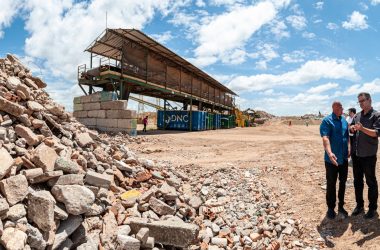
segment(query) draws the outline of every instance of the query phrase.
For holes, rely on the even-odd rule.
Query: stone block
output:
[[[75,162],[70,159],[67,159],[63,157],[58,157],[55,163],[54,170],[61,170],[66,174],[76,174],[80,172],[81,171],[81,167]]]
[[[25,139],[27,143],[27,144],[32,146],[37,145],[40,141],[38,137],[31,129],[20,124],[19,124],[15,126],[15,131],[18,136]]]
[[[47,146],[43,143],[42,142],[35,150],[32,160],[33,163],[44,170],[44,172],[53,171],[54,169],[55,162],[58,157],[58,156],[53,148]]]
[[[103,174],[97,173],[93,171],[88,171],[85,178],[85,183],[89,184],[90,185],[99,187],[103,187],[108,189],[110,187],[111,181],[112,176],[111,176],[107,174]]]
[[[87,114],[89,118],[106,118],[106,110],[91,110],[93,111],[88,111],[88,114]]]
[[[96,126],[97,124],[97,119],[95,118],[78,118],[77,120],[83,124],[87,126]]]
[[[100,110],[101,108],[101,106],[99,102],[96,102],[92,103],[84,103],[83,106],[83,110],[87,111],[94,110]]]
[[[26,110],[23,106],[20,105],[13,102],[11,102],[0,96],[0,111],[5,111],[5,112],[17,117],[23,114]]]
[[[58,177],[63,175],[63,171],[59,170],[57,171],[48,171],[44,173],[41,175],[39,175],[28,180],[32,184],[42,183],[51,180],[49,179],[54,179]]]
[[[52,248],[53,249],[58,249],[69,236],[80,226],[83,220],[81,216],[74,216],[70,215],[67,219],[61,222],[59,227],[55,235],[54,242]]]
[[[129,129],[136,129],[137,127],[137,119],[117,119],[118,128]]]
[[[1,148],[0,149],[0,179],[2,179],[10,170],[14,163],[14,161],[12,157],[4,147],[3,147]]]
[[[127,109],[127,100],[118,100],[116,101],[101,102],[100,105],[101,103],[101,109],[106,110],[123,110]]]
[[[27,179],[28,180],[32,179],[43,174],[43,169],[41,168],[35,168],[31,169],[28,169],[20,171],[20,174],[25,175],[25,176]]]
[[[117,240],[119,244],[119,248],[118,246],[117,250],[127,250],[125,249],[132,250],[140,250],[140,241],[130,236],[127,236],[118,234],[117,239]]]
[[[92,139],[88,133],[79,133],[78,135],[77,133],[76,140],[80,147],[84,147],[94,143],[93,139]]]
[[[84,104],[82,103],[76,103],[73,105],[73,109],[74,113],[76,111],[83,111],[84,109]]]
[[[96,92],[98,93],[94,93],[90,95],[89,94],[90,100],[90,102],[100,102],[101,100],[101,92]]]
[[[0,188],[3,195],[4,195],[8,202],[11,206],[16,204],[24,199],[28,193],[28,182],[25,176],[23,175],[15,175],[1,181],[0,184]]]
[[[42,231],[46,231],[55,230],[54,213],[55,204],[55,200],[52,196],[49,191],[37,191],[29,194],[28,197],[28,216],[29,220],[33,221]]]
[[[70,214],[79,215],[85,213],[91,209],[91,207],[95,201],[95,196],[93,192],[85,186],[77,185],[56,185],[51,189],[51,193],[54,195],[55,199],[65,204],[66,211]]]
[[[164,202],[154,197],[151,197],[149,200],[149,205],[151,209],[155,212],[160,215],[172,215],[175,213],[175,209],[171,207]]]
[[[83,103],[81,104],[86,103],[90,103],[91,101],[91,96],[89,95],[85,95],[87,96],[81,96],[80,99],[80,103]]]
[[[173,223],[173,221],[154,221],[150,223],[141,218],[129,218],[125,221],[130,225],[132,234],[137,234],[141,228],[145,227],[149,228],[149,236],[154,238],[156,243],[160,243],[165,245],[169,245],[181,248],[187,248],[189,245],[197,243],[197,238],[199,231],[199,227],[193,224],[178,222]]]
[[[59,176],[58,179],[55,179],[49,180],[48,184],[51,186],[58,185],[84,185],[84,175],[80,174],[67,174],[65,175]]]
[[[88,116],[88,111],[74,111],[73,114],[74,117],[79,118],[87,118]]]
[[[137,115],[135,110],[107,110],[106,115],[107,118],[118,119],[126,119],[137,118]]]
[[[27,238],[27,234],[17,228],[9,227],[4,230],[4,231],[1,237],[1,241],[2,241],[4,247],[9,250],[24,249],[26,244]]]
[[[97,118],[97,124],[95,124],[99,127],[113,128],[117,128],[118,127],[117,120],[118,119],[107,119]]]
[[[73,104],[80,104],[81,102],[81,97],[74,97],[73,102]]]

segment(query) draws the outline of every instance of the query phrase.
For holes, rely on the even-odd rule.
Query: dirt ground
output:
[[[203,168],[214,168],[237,165],[242,168],[258,168],[263,171],[262,178],[272,189],[281,205],[282,212],[296,219],[302,219],[305,228],[304,241],[310,245],[322,245],[324,241],[327,247],[338,249],[380,249],[380,219],[364,220],[361,215],[344,219],[329,220],[325,218],[326,209],[325,200],[325,174],[322,143],[319,134],[319,125],[296,125],[288,126],[280,122],[275,122],[268,125],[257,127],[195,132],[158,131],[152,130],[141,136],[146,138],[146,142],[134,145],[133,149],[140,153],[149,155],[150,159],[169,161],[174,164],[181,165],[193,164]],[[346,210],[350,213],[355,206],[352,168],[349,168],[349,173],[346,191]],[[364,196],[368,196],[366,188]],[[369,201],[365,200],[366,206]]]

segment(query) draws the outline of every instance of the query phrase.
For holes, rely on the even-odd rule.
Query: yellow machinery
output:
[[[250,124],[250,118],[248,113],[240,111],[239,109],[235,108],[234,111],[236,119],[236,126],[241,127],[248,127]]]

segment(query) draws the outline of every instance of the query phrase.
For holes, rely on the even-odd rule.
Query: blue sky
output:
[[[178,54],[208,73],[239,94],[237,101],[241,109],[249,108],[265,110],[276,115],[300,115],[308,113],[329,112],[332,100],[341,100],[345,108],[356,107],[356,95],[363,90],[372,93],[374,107],[380,110],[380,51],[379,46],[380,34],[380,0],[331,0],[327,1],[273,0],[192,0],[113,0],[74,1],[70,0],[0,0],[0,56],[4,57],[8,53],[16,54],[37,75],[43,78],[48,84],[47,90],[54,99],[71,110],[73,97],[82,93],[76,84],[77,65],[89,62],[89,55],[83,51],[105,28],[105,13],[108,12],[108,28],[136,28],[153,37]],[[131,108],[137,107],[131,101]]]

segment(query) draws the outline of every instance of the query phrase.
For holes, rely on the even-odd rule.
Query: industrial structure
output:
[[[119,100],[128,100],[131,93],[163,99],[166,107],[167,100],[182,103],[184,110],[191,110],[193,105],[198,107],[198,111],[207,109],[212,112],[233,112],[235,93],[210,76],[170,50],[138,30],[134,29],[106,29],[99,37],[95,39],[85,51],[90,52],[90,66],[82,65],[78,66],[78,75],[79,85],[85,93],[93,93],[95,87],[99,87],[104,91],[116,91]],[[87,92],[84,86],[88,87]]]

